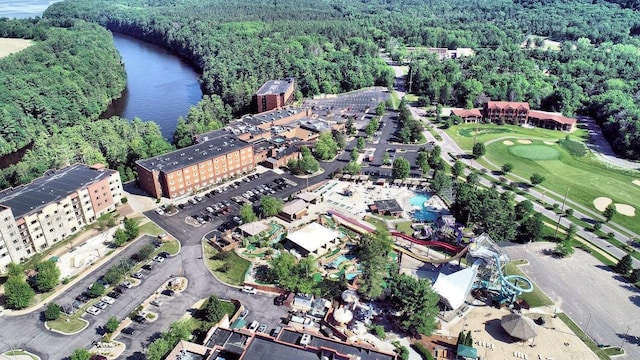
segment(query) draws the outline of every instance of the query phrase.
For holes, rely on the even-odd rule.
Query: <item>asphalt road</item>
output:
[[[570,258],[561,259],[545,254],[543,250],[553,248],[555,244],[549,243],[532,243],[527,245],[512,244],[502,247],[512,259],[526,258],[529,264],[520,268],[538,284],[542,284],[542,290],[558,305],[558,309],[566,313],[590,336],[599,344],[621,346],[624,339],[624,348],[628,352],[627,359],[640,359],[640,342],[636,336],[640,334],[640,320],[637,316],[640,303],[640,290],[623,279],[586,252],[579,250]]]

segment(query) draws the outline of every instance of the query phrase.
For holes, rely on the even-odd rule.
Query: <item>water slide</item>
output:
[[[410,242],[429,247],[438,247],[452,252],[459,253],[464,250],[464,248],[444,242],[438,241],[427,241],[416,239],[403,233],[397,232],[391,232],[391,236],[399,237]]]
[[[393,245],[393,249],[413,258],[422,262],[437,264],[447,263],[451,261],[457,260],[464,256],[467,253],[469,246],[466,247],[459,252],[454,256],[444,259],[434,259],[422,256],[415,253],[402,247],[397,245]]]
[[[328,212],[331,215],[336,217],[340,219],[348,225],[353,230],[363,235],[374,231],[376,227],[371,227],[370,225],[364,224],[341,213],[332,209],[329,209]]]
[[[502,267],[500,259],[498,255],[494,255],[495,266],[497,267],[501,288],[501,292],[507,295],[513,295],[518,296],[523,293],[533,292],[533,283],[528,279],[522,276],[518,275],[505,275],[502,271]]]

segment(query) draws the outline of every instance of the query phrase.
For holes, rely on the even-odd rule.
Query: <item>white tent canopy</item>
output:
[[[433,286],[434,289],[447,304],[452,309],[456,309],[463,305],[470,292],[476,276],[477,274],[477,266],[472,266],[448,275],[441,273],[439,274]]]

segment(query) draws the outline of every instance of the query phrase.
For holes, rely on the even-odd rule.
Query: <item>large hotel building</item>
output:
[[[136,163],[139,183],[142,189],[154,197],[158,198],[163,197],[174,198],[184,196],[223,181],[233,176],[251,171],[255,168],[253,150],[253,146],[232,134],[222,131],[212,133],[206,140],[200,143],[148,159],[140,160]]]
[[[116,205],[120,203],[123,193],[120,176],[117,171],[107,169],[100,165],[75,164],[58,170],[50,170],[42,177],[35,180],[29,184],[0,191],[0,272],[4,272],[8,264],[12,262],[18,263],[39,252],[46,250],[54,244],[77,232],[84,226],[93,222],[102,215],[115,209]]]

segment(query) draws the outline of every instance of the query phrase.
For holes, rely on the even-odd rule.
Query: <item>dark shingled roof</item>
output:
[[[46,205],[55,202],[60,201],[76,191],[110,176],[117,171],[102,168],[98,169],[84,164],[75,164],[58,170],[50,170],[43,177],[36,179],[28,184],[17,187],[4,190],[0,192],[0,204],[12,209],[13,216],[17,219],[27,214],[36,212]]]
[[[184,168],[212,158],[225,155],[249,145],[247,143],[239,139],[233,135],[223,131],[212,133],[210,138],[205,139],[200,143],[168,153],[151,158],[137,161],[137,164],[150,171],[155,170],[161,171],[165,173]]]
[[[379,212],[386,212],[393,213],[402,212],[403,210],[401,207],[395,199],[389,199],[385,200],[373,201],[376,207]]]

